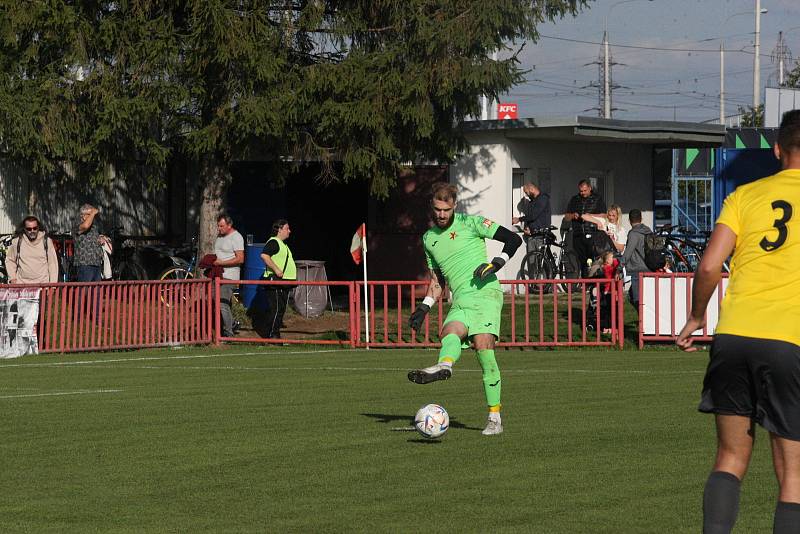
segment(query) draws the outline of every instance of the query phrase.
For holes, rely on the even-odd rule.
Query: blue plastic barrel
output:
[[[266,243],[254,243],[246,246],[244,269],[242,279],[247,280],[256,280],[261,279],[265,270],[265,265],[260,255]],[[251,306],[256,295],[257,286],[253,285],[243,284],[240,293],[242,305],[246,308]]]

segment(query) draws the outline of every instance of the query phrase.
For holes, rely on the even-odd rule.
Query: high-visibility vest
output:
[[[296,280],[297,275],[296,266],[290,249],[284,242],[276,237],[271,237],[267,242],[274,240],[278,243],[279,251],[274,255],[270,257],[277,266],[282,266],[283,274],[283,280]],[[262,277],[263,279],[268,279],[275,273],[267,266]]]

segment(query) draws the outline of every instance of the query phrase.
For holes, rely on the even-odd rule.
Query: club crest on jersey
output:
[[[493,221],[490,220],[486,218],[484,218],[482,223],[485,227],[489,228],[494,224]]]
[[[455,232],[450,232],[450,239],[454,241],[457,236],[457,233]]]

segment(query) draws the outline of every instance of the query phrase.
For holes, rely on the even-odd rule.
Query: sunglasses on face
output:
[[[39,227],[37,226],[33,227],[25,227],[25,231],[27,232],[38,231]]]

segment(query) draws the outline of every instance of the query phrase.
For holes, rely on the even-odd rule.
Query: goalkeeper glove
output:
[[[413,330],[418,331],[422,327],[425,317],[428,313],[430,309],[429,305],[424,303],[420,303],[415,310],[411,315],[409,321],[409,325]]]
[[[491,262],[487,263],[482,263],[474,272],[473,276],[481,280],[485,280],[489,276],[497,271],[505,265],[506,261],[501,257],[494,257]]]

